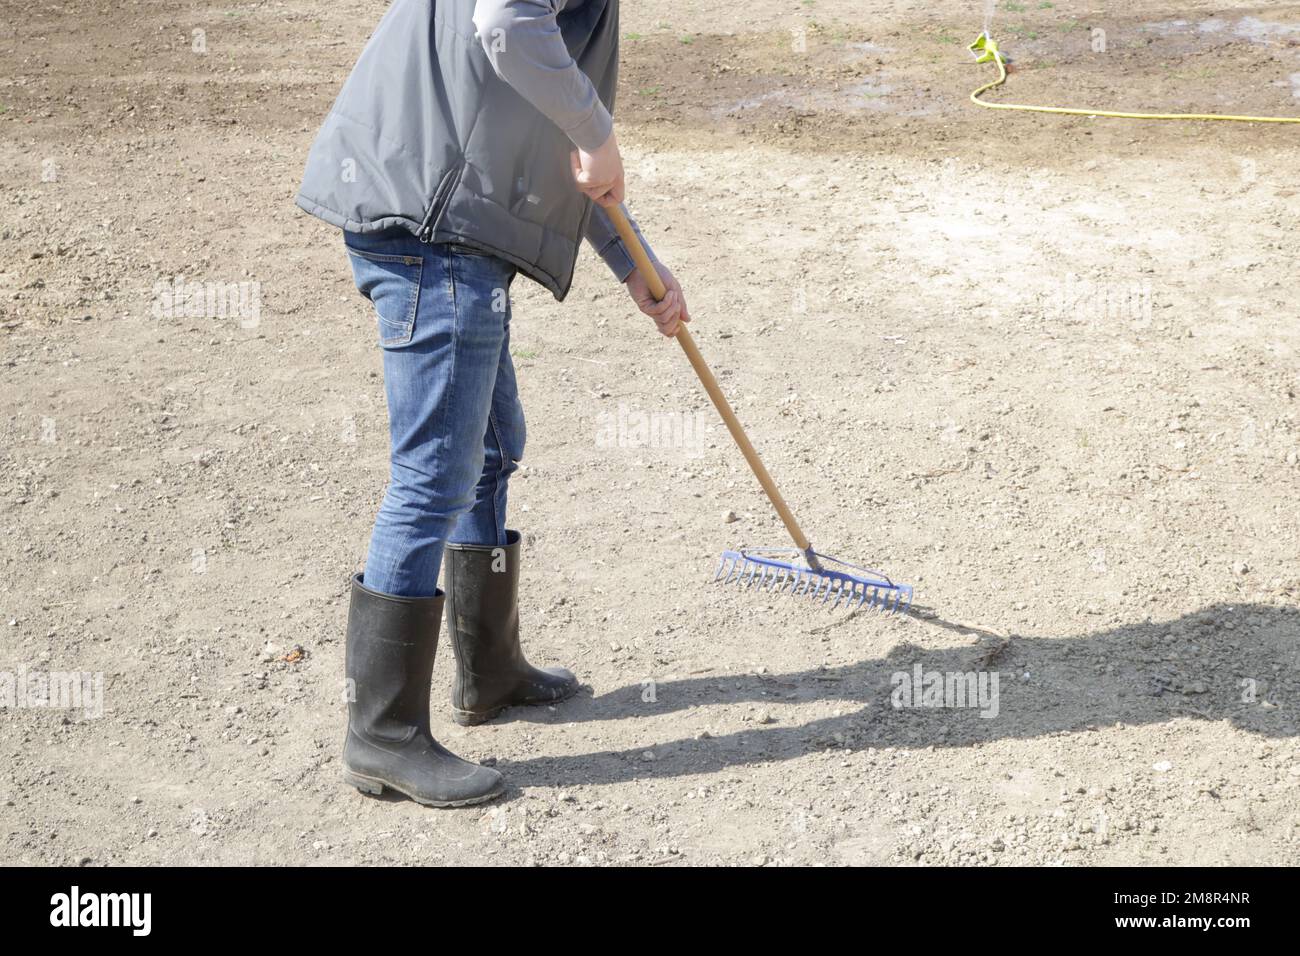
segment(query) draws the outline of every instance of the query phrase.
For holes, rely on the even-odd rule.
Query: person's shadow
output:
[[[731,766],[786,760],[825,748],[959,747],[1005,738],[1024,738],[1124,724],[1158,724],[1179,717],[1228,722],[1268,738],[1298,735],[1297,704],[1300,693],[1300,610],[1263,605],[1217,605],[1173,621],[1136,624],[1070,638],[999,637],[921,613],[917,623],[960,631],[973,639],[968,646],[931,651],[902,643],[884,657],[841,667],[775,675],[716,674],[664,682],[650,688],[640,683],[560,704],[545,722],[599,721],[698,710],[696,735],[669,741],[656,740],[657,722],[646,720],[644,739],[629,749],[501,762],[501,768],[512,780],[556,787],[717,772]],[[709,724],[711,706],[751,702],[748,728],[715,736],[700,732]],[[844,714],[793,725],[788,704],[822,700],[843,703]],[[529,719],[522,708],[514,719]],[[957,695],[969,691],[965,706]]]

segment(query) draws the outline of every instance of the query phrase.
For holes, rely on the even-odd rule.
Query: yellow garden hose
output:
[[[1026,111],[1059,114],[1149,120],[1184,120],[1229,121],[1267,123],[1300,123],[1300,117],[1286,117],[1184,113],[1153,113],[1113,111],[1049,106],[986,102],[979,99],[982,94],[1005,83],[1007,76],[1003,54],[999,50],[996,42],[986,33],[982,33],[969,48],[976,56],[976,63],[995,61],[999,72],[997,79],[978,88],[970,94],[970,100],[978,106],[990,109]]]

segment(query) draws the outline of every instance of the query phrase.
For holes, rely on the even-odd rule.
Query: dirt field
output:
[[[984,25],[981,3],[842,0],[624,3],[620,125],[633,212],[686,289],[699,342],[819,550],[885,569],[917,588],[916,613],[887,619],[711,585],[723,547],[784,543],[782,530],[674,344],[662,341],[589,252],[567,303],[519,282],[513,336],[529,423],[527,467],[512,487],[513,524],[525,531],[524,620],[532,660],[573,667],[588,686],[576,701],[465,730],[449,720],[450,655],[442,649],[434,680],[435,734],[464,757],[496,762],[512,787],[498,804],[450,812],[364,797],[339,783],[345,596],[386,481],[386,423],[372,315],[355,291],[337,233],[292,207],[307,145],[384,5],[380,0],[0,2],[0,340],[2,347],[0,666],[10,684],[59,671],[102,674],[102,706],[0,708],[0,863],[1283,864],[1300,860],[1300,510],[1296,127],[1132,122],[977,110],[965,97],[992,75],[963,49]],[[1111,6],[1030,0],[998,9],[991,24],[1018,67],[998,100],[1098,107],[1300,115],[1300,5],[1134,1]],[[895,676],[916,669],[998,679],[996,707],[896,707]],[[245,311],[189,316],[165,305],[174,281],[245,286]],[[644,416],[681,427],[668,442],[647,440]]]

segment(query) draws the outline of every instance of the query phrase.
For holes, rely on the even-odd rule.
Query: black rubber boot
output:
[[[359,574],[353,577],[346,646],[346,673],[350,683],[347,736],[343,756],[343,781],[363,792],[380,795],[387,786],[426,806],[457,807],[488,801],[504,792],[503,778],[496,770],[460,759],[433,740],[429,723],[429,696],[444,599],[442,592],[431,598],[409,598],[387,595],[365,587]]]
[[[448,544],[444,561],[448,627],[457,663],[452,695],[453,719],[464,726],[488,721],[510,706],[548,704],[569,698],[580,688],[577,678],[565,668],[538,669],[525,660],[520,645],[518,603],[520,536],[516,531],[507,531],[508,545],[501,547]]]

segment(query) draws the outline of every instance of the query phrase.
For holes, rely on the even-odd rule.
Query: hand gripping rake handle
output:
[[[813,569],[820,570],[821,565],[815,552],[753,446],[685,325],[680,323],[675,337],[757,479],[783,522],[795,544]],[[639,238],[619,205],[603,207],[618,232],[638,271],[657,300],[662,299],[667,290]]]

